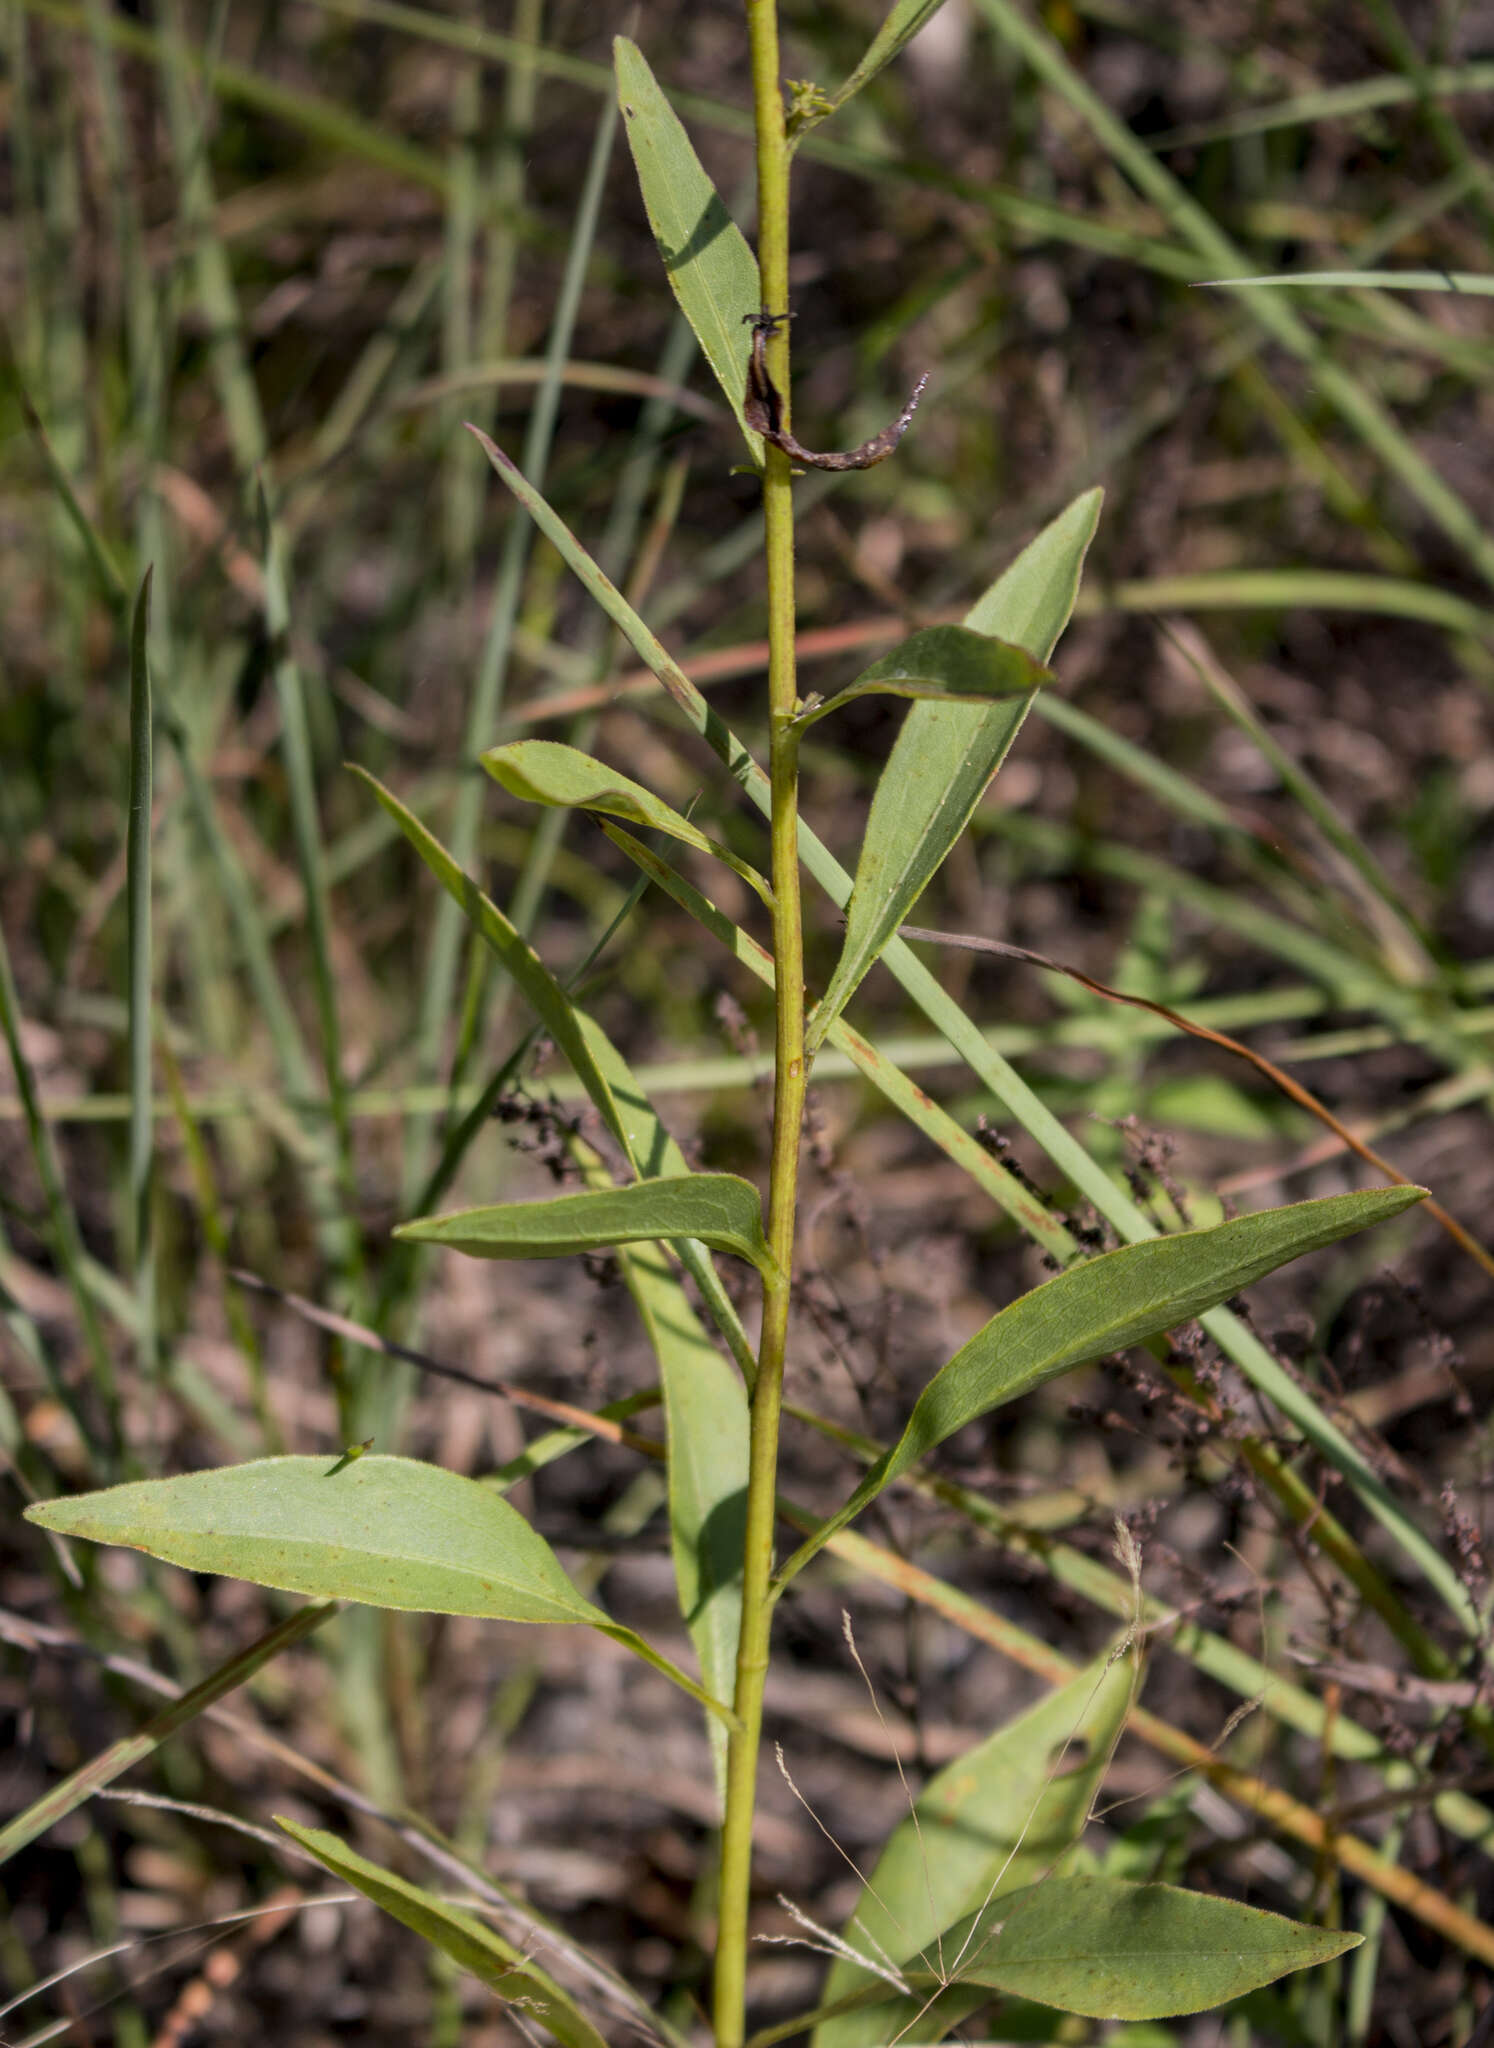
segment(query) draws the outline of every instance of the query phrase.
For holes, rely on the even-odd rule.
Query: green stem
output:
[[[753,1398],[741,1618],[734,1704],[741,1726],[729,1740],[725,1813],[721,1849],[714,2011],[716,2048],[739,2048],[744,2039],[753,1815],[772,1609],[771,1588],[779,1427],[792,1280],[799,1151],[805,1088],[803,961],[797,813],[797,742],[791,723],[797,706],[791,465],[780,449],[765,447],[764,514],[769,627],[770,767],[774,950],[777,970],[774,1121],[767,1232],[778,1270],[765,1287],[762,1328]],[[788,159],[780,84],[776,0],[745,0],[753,77],[758,183],[758,248],[763,311],[788,313]],[[789,391],[787,322],[771,333],[767,345],[769,372],[780,394]]]

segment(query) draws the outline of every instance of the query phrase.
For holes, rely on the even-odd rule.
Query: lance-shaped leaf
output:
[[[473,1256],[499,1259],[559,1257],[639,1241],[691,1238],[746,1260],[767,1274],[775,1265],[764,1234],[758,1190],[739,1176],[713,1172],[646,1180],[608,1191],[570,1194],[543,1201],[491,1205],[413,1221],[396,1229],[398,1238],[444,1245]]]
[[[697,1651],[706,1690],[724,1704],[731,1699],[740,1600],[740,1550],[730,1572],[723,1561],[745,1483],[747,1452],[746,1404],[741,1384],[714,1351],[673,1271],[645,1254],[625,1263],[624,1272],[656,1347],[668,1418],[670,1525],[682,1611]],[[592,1017],[572,1003],[520,934],[409,811],[372,782],[380,801],[445,887],[461,901],[475,928],[505,961],[572,1064],[631,1165],[642,1177],[689,1177],[689,1165],[625,1063]],[[696,1239],[670,1241],[717,1321],[726,1331],[744,1373],[752,1368],[751,1349],[707,1251]],[[719,1770],[724,1762],[724,1731],[715,1715],[708,1719]]]
[[[1020,553],[1005,571],[984,591],[961,623],[974,631],[996,635],[1027,650],[1041,661],[1047,661],[1071,616],[1078,594],[1085,557],[1095,533],[1103,503],[1103,491],[1098,486],[1077,496]]]
[[[1019,1891],[1049,1873],[1082,1834],[1133,1699],[1136,1677],[1130,1658],[1101,1658],[938,1773],[920,1793],[913,1814],[894,1830],[842,1935],[856,1951],[959,1977],[960,1948],[942,1941],[943,1930],[993,1900]],[[872,2048],[894,2039],[915,2043],[940,2039],[989,1993],[955,1987],[930,2005],[925,1993],[825,2020],[815,2031],[812,2048]],[[827,2005],[875,1981],[871,1973],[842,1958],[833,1965],[822,1992]]]
[[[739,875],[771,910],[773,893],[764,877],[643,786],[582,751],[562,743],[539,739],[515,742],[488,750],[481,757],[482,765],[511,795],[550,807],[575,807],[596,811],[659,831],[718,859]]]
[[[571,1065],[613,1135],[626,1147],[625,1125],[609,1083],[599,1067],[577,1010],[526,939],[406,806],[366,771],[354,765],[351,771],[369,786],[379,803],[443,887],[462,906],[470,922],[496,954]]]
[[[785,1582],[885,1487],[960,1428],[1064,1372],[1155,1336],[1210,1309],[1285,1262],[1399,1214],[1427,1194],[1420,1187],[1392,1187],[1279,1207],[1205,1229],[1135,1243],[1077,1265],[1024,1295],[989,1321],[934,1377],[920,1395],[903,1435],[871,1469],[850,1500],[796,1551],[778,1576]]]
[[[749,1456],[748,1403],[741,1379],[715,1347],[691,1305],[680,1275],[656,1245],[619,1253],[622,1276],[643,1321],[659,1367],[667,1427],[670,1541],[681,1613],[698,1656],[705,1688],[728,1707],[733,1697],[742,1600],[742,1577]],[[708,1720],[718,1792],[724,1806],[727,1728],[720,1717]]]
[[[808,1022],[805,1044],[813,1052],[957,841],[1019,730],[1035,693],[1030,690],[988,706],[925,700],[912,705],[876,787],[858,863],[841,954],[827,989]],[[1102,495],[1094,490],[1075,500],[988,590],[962,623],[973,632],[996,635],[1045,663],[1073,607],[1085,555],[1098,519]]]
[[[1052,680],[1051,672],[1024,649],[963,626],[939,626],[918,631],[861,673],[854,681],[823,702],[813,702],[794,721],[802,729],[863,696],[879,694],[929,700],[979,703],[990,698],[1024,694]]]
[[[744,1382],[756,1369],[751,1346],[705,1248],[689,1239],[673,1241],[672,1248],[690,1274],[733,1352],[741,1376],[718,1352],[693,1308],[678,1272],[656,1245],[619,1251],[618,1265],[654,1348],[663,1392],[667,1429],[670,1540],[681,1612],[696,1650],[705,1688],[725,1704],[733,1698],[740,1621],[744,1515],[749,1463],[749,1415]],[[615,1048],[583,1012],[583,1024],[630,1129],[634,1164],[649,1174],[684,1178],[691,1172],[682,1152]],[[707,1719],[719,1794],[725,1800],[726,1730],[719,1718]]]
[[[434,1465],[395,1456],[367,1455],[354,1458],[284,1456],[163,1479],[134,1482],[31,1507],[28,1518],[61,1534],[130,1547],[188,1569],[242,1578],[281,1590],[381,1607],[466,1615],[519,1622],[585,1624],[617,1640],[718,1713],[732,1716],[633,1631],[615,1622],[576,1589],[548,1544],[503,1497],[477,1482]]]
[[[689,1169],[627,1067],[593,1019],[575,1004],[517,929],[406,806],[364,770],[354,767],[427,867],[465,911],[473,927],[497,955],[530,1002],[554,1042],[563,1050],[604,1122],[639,1175],[688,1174]],[[684,1260],[709,1300],[712,1293],[709,1262],[686,1253]]]
[[[529,1957],[509,1943],[477,1917],[360,1856],[327,1831],[301,1826],[277,1815],[277,1825],[337,1878],[348,1884],[489,1987],[500,1998],[521,2008],[524,2020],[536,2022],[566,2048],[607,2048],[606,2040],[565,1991]]]
[[[738,419],[756,465],[763,463],[762,437],[747,426],[743,410],[751,343],[744,319],[761,309],[761,288],[757,260],[705,172],[684,129],[635,43],[620,35],[613,46],[619,100],[649,222],[675,296]]]
[[[1331,1960],[1360,1944],[1363,1936],[1315,1928],[1236,1902],[1160,1884],[1139,1884],[1106,1877],[1054,1877],[993,1904],[943,1935],[944,1949],[965,1950],[960,1980],[1091,2018],[1162,2019],[1197,2012],[1239,1997],[1292,1971]],[[936,1974],[924,1972],[919,1982],[938,1983]]]
[[[1468,1633],[1481,1632],[1477,1608],[1452,1565],[1363,1454],[1252,1333],[1225,1309],[1210,1314],[1210,1333],[1261,1394],[1348,1479],[1356,1494],[1438,1593]],[[659,681],[683,716],[766,814],[771,802],[770,779],[552,509],[487,437],[478,435],[495,471]],[[893,974],[984,1083],[1010,1104],[1061,1168],[1124,1236],[1136,1236],[1147,1228],[1140,1212],[996,1052],[903,940],[896,939],[887,946]],[[1098,516],[1101,493],[1083,493],[1037,537],[967,614],[964,624],[1015,641],[1045,659],[1072,610],[1082,558],[1075,527],[1090,532]],[[838,905],[848,901],[851,882],[837,860],[801,818],[798,842],[803,863]],[[1039,1238],[1055,1226],[1009,1182],[1002,1201]],[[927,711],[967,709],[914,704],[909,723]]]
[[[790,146],[795,149],[804,135],[843,106],[896,57],[904,46],[921,30],[943,4],[943,0],[896,0],[855,70],[832,95],[815,94],[790,122]]]
[[[858,862],[841,953],[826,991],[807,1022],[806,1048],[812,1054],[963,832],[1022,725],[1035,692],[984,709],[936,700],[917,704],[907,718],[876,786]]]

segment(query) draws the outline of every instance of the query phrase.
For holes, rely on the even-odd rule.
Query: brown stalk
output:
[[[1215,1045],[1246,1061],[1283,1094],[1318,1119],[1351,1151],[1394,1184],[1408,1186],[1413,1183],[1343,1123],[1313,1093],[1264,1056],[1234,1038],[1191,1020],[1159,1002],[1110,987],[1076,968],[1026,948],[991,939],[903,925],[898,929],[903,938],[1014,959],[1066,977],[1106,1000],[1135,1008],[1159,1017],[1181,1031]],[[1494,1275],[1494,1256],[1438,1202],[1428,1195],[1424,1207],[1452,1239],[1489,1274]]]
[[[658,1453],[659,1446],[609,1418],[501,1380],[486,1378],[386,1338],[369,1328],[267,1281],[243,1269],[231,1268],[228,1276],[241,1285],[281,1301],[307,1321],[364,1348],[412,1364],[419,1369],[509,1401],[562,1424],[651,1455]]]

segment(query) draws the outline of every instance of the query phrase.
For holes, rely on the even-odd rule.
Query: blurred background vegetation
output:
[[[540,1428],[506,1403],[411,1372],[229,1278],[236,1267],[471,1371],[595,1409],[653,1385],[651,1359],[605,1269],[465,1266],[392,1246],[391,1225],[438,1202],[546,1187],[578,1092],[343,762],[368,766],[425,818],[597,1009],[699,1161],[756,1175],[766,1158],[765,999],[581,819],[521,813],[476,772],[480,747],[534,731],[584,743],[760,858],[758,828],[492,478],[462,420],[493,430],[746,736],[760,738],[765,654],[756,487],[667,291],[612,110],[610,35],[637,37],[744,226],[753,206],[742,22],[730,3],[413,8],[388,0],[4,1],[0,262],[0,989],[16,1059],[0,1071],[0,1426],[10,1503],[0,1655],[4,1819],[152,1711],[139,1666],[189,1685],[283,1611],[271,1595],[110,1555],[64,1559],[16,1519],[24,1499],[140,1471],[364,1440],[491,1472]],[[1494,480],[1489,302],[1465,292],[1230,293],[1206,280],[1299,268],[1489,269],[1494,15],[1456,2],[949,0],[901,62],[803,145],[795,181],[795,424],[810,446],[848,447],[884,423],[925,368],[931,388],[894,462],[800,485],[803,688],[831,689],[911,625],[961,613],[1032,532],[1090,483],[1107,506],[1055,691],[920,912],[927,923],[1017,941],[1252,1038],[1475,1226],[1489,1213],[1494,893]],[[0,1873],[4,2037],[170,2043],[274,2026],[287,2042],[516,2039],[510,2018],[240,1822],[417,1813],[687,2022],[709,1940],[710,1765],[689,1709],[606,1647],[557,1633],[348,1615],[130,1780],[163,1804],[82,1805]],[[1261,1502],[1222,1428],[1133,1369],[1042,1392],[945,1463],[1010,1518],[980,1538],[934,1502],[893,1502],[875,1531],[1077,1657],[1115,1624],[1021,1529],[1060,1530],[1075,1559],[1105,1558],[1118,1509],[1147,1544],[1148,1588],[1296,1680],[1302,1659],[1425,1788],[1488,1777],[1464,1664],[1441,1695],[1384,1623]],[[931,1368],[1040,1265],[957,1170],[827,1058],[818,1076],[794,1398],[884,1433]],[[1258,1325],[1374,1459],[1482,1600],[1493,1344],[1479,1269],[1416,1218],[1261,1289]],[[1047,977],[951,953],[938,971],[1079,1135],[1174,1221],[1353,1184],[1334,1143],[1238,1063]],[[1218,2018],[1126,2039],[1444,2044],[1472,2038],[1481,1952],[1352,1884],[1138,1747],[1120,1754],[1113,1832],[1144,1816],[1175,1875],[1367,1927],[1369,1958]],[[881,1840],[903,1796],[839,1631],[843,1604],[912,1770],[944,1760],[1033,1694],[1036,1681],[993,1646],[840,1567],[795,1589],[770,1706],[802,1790],[852,1855]],[[519,1475],[527,1508],[660,1641],[678,1635],[656,1477],[623,1447],[549,1448]],[[154,1188],[136,1202],[129,1144],[129,610],[148,565],[154,713]],[[1148,1700],[1172,1722],[1324,1811],[1376,1796],[1384,1779],[1266,1714],[1226,1727],[1238,1697],[1180,1657],[1160,1665]],[[878,975],[855,1014],[961,1120],[1063,1204],[1072,1194]],[[806,811],[846,859],[898,714],[871,698],[806,744]],[[1422,1799],[1355,1824],[1475,1920],[1494,1907],[1488,1851]],[[856,1884],[784,1786],[763,1816],[764,1931],[783,1888],[833,1923]],[[834,85],[876,27],[873,0],[789,4],[786,75]],[[794,1491],[826,1505],[845,1492],[845,1459],[808,1431],[790,1452]],[[775,2010],[812,2002],[818,1966],[787,1948],[760,1965]],[[713,870],[714,897],[751,926],[747,892]],[[829,916],[810,934],[812,979],[834,958]]]

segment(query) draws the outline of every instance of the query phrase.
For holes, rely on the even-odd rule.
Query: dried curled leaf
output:
[[[806,449],[783,423],[783,402],[767,368],[765,352],[767,339],[788,315],[763,312],[743,317],[752,324],[752,346],[743,411],[745,423],[796,462],[808,467],[831,471],[863,470],[878,464],[893,452],[907,429],[928,380],[927,374],[920,378],[901,414],[877,435],[852,451],[819,453]]]

